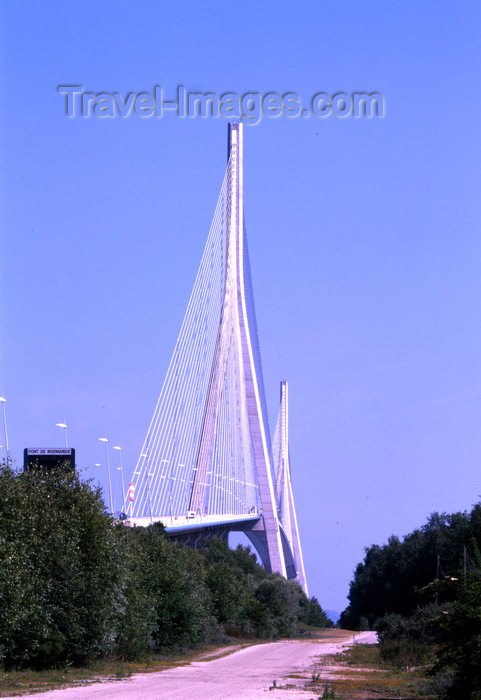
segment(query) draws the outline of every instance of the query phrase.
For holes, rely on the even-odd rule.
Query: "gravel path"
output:
[[[295,640],[250,646],[218,659],[194,662],[188,665],[159,672],[136,674],[127,679],[53,691],[38,694],[39,700],[261,700],[265,698],[271,700],[310,700],[315,694],[300,689],[310,677],[309,669],[316,657],[341,651],[344,646],[354,643],[376,643],[375,632],[362,632],[341,643],[327,643]],[[294,690],[280,689],[268,690],[275,680],[278,686],[288,683],[299,683],[299,688]],[[303,674],[306,678],[286,678],[291,674]]]

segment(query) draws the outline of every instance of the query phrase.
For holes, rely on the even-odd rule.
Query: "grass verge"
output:
[[[420,668],[403,672],[389,667],[381,660],[378,645],[359,644],[348,648],[342,653],[325,657],[315,666],[311,680],[304,689],[316,693],[319,698],[333,698],[341,700],[438,700],[438,696],[428,692],[428,680],[425,669]]]

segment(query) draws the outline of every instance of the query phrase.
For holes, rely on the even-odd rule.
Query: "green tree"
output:
[[[60,467],[47,473],[37,470],[17,475],[6,465],[0,467],[0,598],[2,602],[2,614],[0,618],[0,660],[5,667],[26,666],[43,667],[71,662],[82,663],[93,657],[110,652],[113,648],[115,611],[118,603],[118,585],[121,580],[121,568],[114,540],[111,519],[105,512],[100,491],[80,482],[73,470]]]
[[[202,641],[207,637],[210,619],[210,601],[208,588],[206,582],[206,570],[204,560],[201,554],[193,549],[170,542],[164,533],[162,526],[155,524],[147,528],[133,528],[128,531],[129,547],[137,549],[135,557],[131,558],[131,576],[136,580],[126,591],[126,611],[137,620],[138,613],[133,614],[132,603],[136,606],[135,610],[144,598],[148,601],[148,621],[145,635],[150,634],[152,650],[156,651],[192,645]]]
[[[333,627],[333,623],[323,610],[316,597],[307,598],[306,596],[300,598],[300,620],[309,626],[326,628]]]
[[[452,684],[445,693],[445,697],[454,700],[461,698],[468,700],[481,700],[481,556],[478,543],[473,537],[468,558],[471,565],[466,581],[459,585],[459,597],[451,606],[448,613],[441,618],[439,626],[440,643],[437,662],[434,669],[439,673],[448,670],[454,671]],[[478,518],[479,514],[477,511],[474,517]]]
[[[215,537],[207,543],[203,552],[207,566],[207,582],[210,592],[213,613],[221,624],[232,623],[239,627],[239,632],[243,631],[248,634],[253,632],[252,625],[257,626],[260,618],[256,611],[256,606],[253,599],[256,587],[267,575],[265,570],[257,564],[255,555],[251,553],[249,548],[239,545],[235,550],[231,550],[226,543]],[[251,620],[251,614],[255,615],[256,621]]]
[[[285,579],[281,576],[277,574],[269,574],[266,578],[257,588],[255,592],[255,599],[264,606],[268,614],[269,626],[270,626],[269,635],[276,637],[282,636],[286,637],[297,633],[297,629],[296,624],[300,617],[301,606],[300,601],[304,595],[297,583]]]
[[[407,616],[412,615],[418,607],[433,603],[453,600],[455,592],[448,587],[439,590],[433,585],[437,570],[445,568],[447,576],[460,570],[464,543],[469,539],[471,530],[470,518],[467,513],[457,513],[450,515],[433,513],[423,527],[414,531],[401,540],[393,535],[385,546],[373,545],[365,550],[365,559],[356,568],[349,592],[349,607],[341,614],[341,627],[359,629],[361,618],[365,617],[371,629],[377,619],[391,613]]]
[[[154,650],[154,634],[157,628],[156,601],[147,582],[146,570],[149,565],[149,559],[143,546],[139,546],[137,534],[143,531],[120,525],[115,526],[116,544],[122,560],[123,570],[123,576],[119,591],[120,602],[117,609],[115,648],[115,655],[123,660],[133,661],[146,660],[152,657]]]

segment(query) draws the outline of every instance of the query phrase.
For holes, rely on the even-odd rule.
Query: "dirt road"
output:
[[[348,644],[357,643],[375,643],[375,633],[362,632],[341,643],[328,643],[309,641],[288,641],[256,645],[242,649],[226,656],[209,661],[197,661],[185,666],[159,672],[138,674],[124,680],[104,682],[92,685],[46,692],[35,696],[42,700],[263,700],[309,700],[317,694],[301,690],[306,681],[310,679],[309,668],[316,657],[336,653]],[[276,685],[295,684],[297,689],[270,689],[276,681]],[[286,678],[294,674],[301,676],[304,671],[304,678]]]

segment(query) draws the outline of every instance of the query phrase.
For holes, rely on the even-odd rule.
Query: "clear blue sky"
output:
[[[353,569],[363,557],[363,548],[419,527],[432,511],[468,510],[481,495],[481,89],[481,7],[478,2],[249,2],[59,1],[44,3],[23,0],[0,3],[1,74],[1,335],[0,380],[6,403],[11,453],[21,465],[23,448],[63,445],[62,431],[54,424],[65,421],[84,476],[106,485],[105,451],[99,436],[121,446],[127,474],[137,458],[185,311],[226,165],[226,119],[179,118],[172,113],[160,118],[68,118],[57,85],[80,85],[90,92],[151,92],[159,84],[172,99],[178,85],[201,92],[295,92],[307,103],[315,93],[380,92],[385,98],[385,118],[266,118],[245,128],[245,206],[264,373],[272,431],[276,418],[280,379],[289,380],[291,456],[295,494],[310,592],[327,608],[343,610]],[[119,472],[113,472],[119,494]]]

